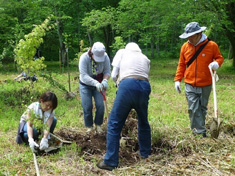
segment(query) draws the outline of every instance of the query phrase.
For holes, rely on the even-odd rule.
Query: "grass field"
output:
[[[225,60],[224,65],[217,71],[220,79],[216,84],[217,88],[217,97],[219,113],[219,117],[223,119],[223,127],[218,140],[211,139],[209,132],[207,138],[194,137],[191,133],[189,126],[189,120],[187,112],[187,104],[184,92],[184,84],[182,84],[182,93],[178,94],[175,90],[173,80],[178,61],[173,59],[157,59],[151,61],[150,81],[152,89],[149,104],[149,121],[151,126],[152,138],[154,153],[147,159],[137,159],[131,164],[125,164],[124,160],[120,159],[120,167],[111,172],[101,170],[96,167],[96,163],[102,158],[105,151],[101,154],[95,154],[90,156],[88,161],[87,154],[80,151],[79,142],[74,142],[70,145],[64,145],[57,153],[43,156],[38,156],[37,159],[41,175],[147,175],[235,175],[235,73],[235,69],[231,67],[231,60]],[[64,88],[68,90],[68,74],[66,70],[61,74],[58,62],[46,62],[47,66],[47,73],[51,73],[51,76],[55,82],[53,83],[40,76],[38,81],[32,85],[30,82],[17,82],[13,81],[14,77],[18,74],[13,65],[4,65],[0,72],[0,165],[0,175],[36,175],[32,153],[29,147],[22,145],[17,145],[15,141],[16,135],[21,114],[25,111],[26,106],[32,102],[37,100],[41,93],[46,90],[50,90],[56,93],[59,103],[55,113],[58,121],[55,133],[65,129],[79,133],[84,133],[85,129],[77,79],[78,74],[77,63],[72,63],[70,72],[71,82],[71,91],[77,94],[74,99],[66,100],[66,93],[62,89]],[[111,80],[109,80],[109,89],[107,93],[107,100],[110,112],[115,96],[116,88]],[[213,96],[210,96],[206,124],[208,129],[213,115]],[[136,138],[136,134],[130,134]],[[126,150],[122,148],[119,150]]]

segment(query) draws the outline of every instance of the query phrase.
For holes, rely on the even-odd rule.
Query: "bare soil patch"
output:
[[[96,131],[92,131],[91,133],[86,133],[86,131],[79,132],[71,129],[66,128],[62,128],[56,134],[65,140],[76,142],[80,156],[84,156],[85,160],[90,161],[95,155],[99,155],[101,159],[105,155],[106,149],[106,130],[105,133],[101,134],[96,133]],[[120,165],[130,166],[140,160],[141,158],[138,153],[139,148],[138,141],[138,124],[137,115],[135,111],[131,111],[122,130],[120,141],[120,146],[119,157],[121,161]],[[172,150],[173,146],[165,140],[160,140],[152,144],[152,149],[151,153],[153,154],[166,153],[166,149],[168,152]],[[188,149],[187,152],[188,154]]]
[[[119,157],[120,160],[119,167],[127,170],[136,167],[136,163],[141,163],[142,167],[144,167],[144,172],[153,173],[157,175],[172,174],[201,175],[229,175],[235,172],[235,169],[226,164],[232,162],[233,155],[229,153],[234,151],[233,147],[226,148],[226,146],[234,146],[234,125],[224,125],[221,131],[220,137],[216,140],[209,137],[205,138],[185,134],[182,139],[182,134],[177,135],[177,131],[170,129],[165,130],[171,130],[172,136],[162,134],[159,139],[152,141],[152,150],[150,158],[149,158],[143,162],[138,153],[139,148],[138,141],[138,122],[135,111],[131,111],[126,122],[121,134]],[[104,157],[106,150],[106,130],[104,134],[99,134],[94,131],[94,132],[87,134],[86,131],[79,131],[67,128],[62,128],[55,134],[66,140],[76,142],[77,146],[78,156],[82,156],[84,160],[90,162],[99,160]],[[218,157],[223,157],[222,161],[218,160]],[[94,169],[97,173],[100,170]]]

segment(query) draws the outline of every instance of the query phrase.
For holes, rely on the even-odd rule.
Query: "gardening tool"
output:
[[[40,176],[39,168],[37,162],[36,154],[33,152],[34,162],[35,167],[37,176]]]
[[[107,118],[107,122],[109,117],[109,116],[107,102],[105,92],[104,90],[104,92],[100,91],[100,92],[103,97],[103,101],[105,105],[106,114]]]
[[[212,77],[212,84],[213,92],[214,108],[214,116],[212,120],[212,124],[210,126],[210,130],[211,136],[212,138],[216,138],[217,139],[219,135],[221,125],[223,120],[218,117],[217,101],[216,92],[216,84],[215,86],[216,78],[216,71],[214,71],[214,74],[211,67],[209,67],[210,72]]]
[[[52,137],[50,141],[49,139],[49,147],[43,151],[47,153],[57,149],[61,148],[61,147],[63,143],[69,144],[73,143],[70,141],[66,141],[62,139],[51,133],[50,134],[51,138]],[[39,168],[38,165],[36,155],[33,151],[34,163],[35,167],[37,176],[40,176]],[[39,147],[36,148],[37,152],[41,151],[39,149]],[[52,139],[53,138],[55,139]]]
[[[56,150],[62,147],[62,144],[69,144],[73,143],[70,141],[66,141],[62,139],[51,133],[50,134],[51,138],[52,137],[49,141],[49,147],[43,151],[47,152],[46,153],[50,152],[54,150]],[[55,139],[52,139],[53,138]]]

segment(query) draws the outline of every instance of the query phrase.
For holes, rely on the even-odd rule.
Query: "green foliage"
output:
[[[178,60],[170,58],[158,59],[151,60],[150,78],[150,82],[152,90],[150,96],[148,113],[148,117],[151,128],[152,141],[153,147],[157,148],[157,153],[153,153],[148,159],[149,163],[144,160],[138,160],[129,167],[122,167],[113,171],[115,175],[131,175],[129,174],[137,175],[142,172],[147,168],[145,175],[155,175],[161,166],[161,168],[157,175],[182,175],[182,173],[189,175],[195,175],[196,169],[200,163],[199,159],[207,158],[212,165],[220,164],[220,171],[226,174],[234,171],[234,144],[232,133],[224,131],[216,142],[208,137],[204,139],[192,136],[190,128],[187,107],[187,101],[183,92],[179,94],[175,92],[174,87],[173,79],[176,69]],[[73,138],[78,137],[85,131],[81,101],[79,93],[72,101],[66,101],[60,88],[51,84],[49,80],[40,76],[38,81],[32,86],[27,82],[20,83],[9,80],[15,73],[6,73],[2,71],[0,76],[4,76],[7,81],[0,84],[0,146],[0,175],[14,175],[23,173],[30,175],[35,175],[35,168],[32,159],[32,152],[28,146],[15,144],[15,138],[20,119],[20,117],[30,103],[36,101],[45,90],[51,90],[56,93],[59,103],[55,113],[57,118],[57,125],[55,130],[55,134],[59,131],[68,129],[72,131]],[[97,168],[93,162],[100,160],[101,154],[86,153],[82,156],[83,149],[79,140],[70,145],[64,145],[59,152],[52,155],[38,156],[37,157],[41,173],[59,175],[77,175],[77,168],[81,168],[82,175],[92,175]],[[217,72],[221,79],[217,83],[217,96],[219,113],[220,117],[224,119],[224,125],[228,126],[229,130],[233,130],[234,119],[234,103],[235,91],[234,93],[235,83],[234,78],[235,72],[231,65],[231,60],[225,60],[225,62]],[[64,86],[67,81],[67,73],[61,74],[59,70],[59,62],[45,62],[48,66],[49,71],[53,71],[53,79]],[[106,94],[109,112],[111,110],[116,94],[117,89],[112,81],[113,80],[109,80],[109,88]],[[210,120],[213,110],[213,96],[211,96],[208,106],[208,113],[207,120]],[[187,164],[194,168],[193,173],[189,173],[188,169],[178,172],[178,164],[182,164],[182,168]],[[72,82],[73,89],[77,91],[78,85],[77,80]],[[208,165],[200,165],[199,171],[205,171]],[[77,75],[77,69],[73,69],[70,75]],[[225,159],[222,161],[217,160],[218,156]],[[194,161],[196,156],[197,162],[195,165]],[[122,165],[125,158],[121,158]],[[176,167],[177,173],[172,169]],[[184,91],[184,87],[182,83],[182,91]],[[204,173],[207,175],[213,175],[212,171],[211,174]],[[133,136],[138,134],[131,133]],[[172,166],[169,170],[169,164]],[[30,87],[26,88],[26,84]],[[25,100],[23,104],[21,100]]]
[[[109,25],[113,25],[115,23],[116,9],[112,7],[107,7],[109,8],[104,8],[101,10],[93,10],[87,14],[85,18],[83,18],[82,22],[82,26],[89,27],[87,28],[91,31],[96,31],[98,29],[103,28]]]
[[[228,37],[228,33],[234,36],[234,19],[233,15],[234,7],[234,1],[228,0],[223,1],[213,0],[208,1],[206,0],[195,1],[187,0],[182,1],[170,0],[161,1],[157,0],[139,1],[141,0],[115,0],[111,1],[105,0],[83,1],[75,1],[65,0],[57,1],[53,0],[49,1],[44,0],[26,1],[21,1],[10,0],[6,2],[2,0],[0,2],[0,32],[0,45],[5,47],[0,48],[0,53],[6,53],[4,60],[13,62],[13,52],[8,41],[14,41],[13,46],[26,34],[30,32],[33,24],[38,24],[50,14],[54,14],[61,23],[60,34],[63,34],[63,41],[70,50],[69,57],[74,58],[76,53],[78,53],[79,41],[84,38],[84,43],[92,43],[95,41],[103,41],[111,56],[109,47],[112,46],[115,36],[121,36],[125,42],[133,41],[138,42],[141,48],[144,48],[148,54],[151,46],[151,57],[157,52],[159,56],[176,56],[180,49],[180,45],[183,41],[178,37],[182,32],[186,24],[192,21],[198,21],[201,25],[209,27],[215,25],[210,34],[211,39],[217,42],[222,49],[227,53],[229,40],[234,41],[233,37]],[[58,38],[58,31],[54,30],[48,33],[44,38],[44,42],[40,48],[46,60],[58,60],[58,48],[60,44]]]
[[[37,129],[39,131],[41,131],[41,135],[39,137],[39,141],[42,138],[44,133],[43,132],[44,130],[49,131],[49,128],[46,122],[44,125],[44,121],[43,117],[42,120],[39,114],[35,114],[34,110],[30,110],[29,112],[30,116],[28,120],[27,118],[26,121],[30,121],[30,123],[34,125],[32,126]]]
[[[111,47],[114,54],[117,50],[118,50],[125,47],[126,43],[124,42],[122,37],[120,36],[118,36],[114,38],[115,40],[115,41],[112,45]]]
[[[74,58],[74,62],[75,61],[79,62],[80,57],[83,53],[88,51],[90,48],[88,47],[84,47],[84,42],[82,39],[80,42],[80,51],[76,54],[76,58]]]
[[[46,32],[54,28],[56,24],[50,24],[51,19],[53,16],[46,18],[45,21],[40,25],[36,25],[32,31],[32,32],[27,35],[25,35],[25,40],[21,39],[17,45],[14,51],[16,56],[15,55],[15,59],[17,63],[22,70],[30,75],[37,73],[41,70],[47,66],[43,63],[43,62],[45,58],[41,57],[35,60],[34,58],[37,49],[43,41],[43,38],[46,34]]]
[[[23,85],[15,81],[11,80],[8,80],[1,88],[0,95],[0,99],[2,99],[2,103],[9,106],[9,107],[13,107],[21,105],[22,106],[26,105],[28,102],[36,100],[40,97],[41,92],[38,92],[40,91],[34,89],[33,84],[29,81],[25,81]]]
[[[66,50],[67,49],[71,47],[71,41],[72,39],[70,34],[65,33],[63,34],[65,46]]]
[[[0,66],[1,68],[1,64],[4,59],[6,63],[7,60],[8,64],[10,60],[11,62],[12,55],[15,45],[14,46],[14,42],[13,40],[9,40],[8,39],[7,44],[3,49],[2,54],[0,56]]]
[[[45,78],[52,86],[54,86],[59,89],[65,92],[68,92],[64,86],[65,85],[63,85],[55,80],[56,79],[53,79],[52,75],[50,73],[48,74],[45,73],[45,74],[40,75]]]

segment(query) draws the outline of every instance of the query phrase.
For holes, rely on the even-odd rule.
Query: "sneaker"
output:
[[[117,167],[111,166],[110,166],[104,163],[104,161],[102,161],[98,163],[97,166],[98,168],[111,171]]]
[[[100,125],[96,125],[96,131],[100,134],[104,132],[101,127]]]
[[[88,127],[87,131],[85,132],[88,133],[92,132],[93,128],[94,127]]]

